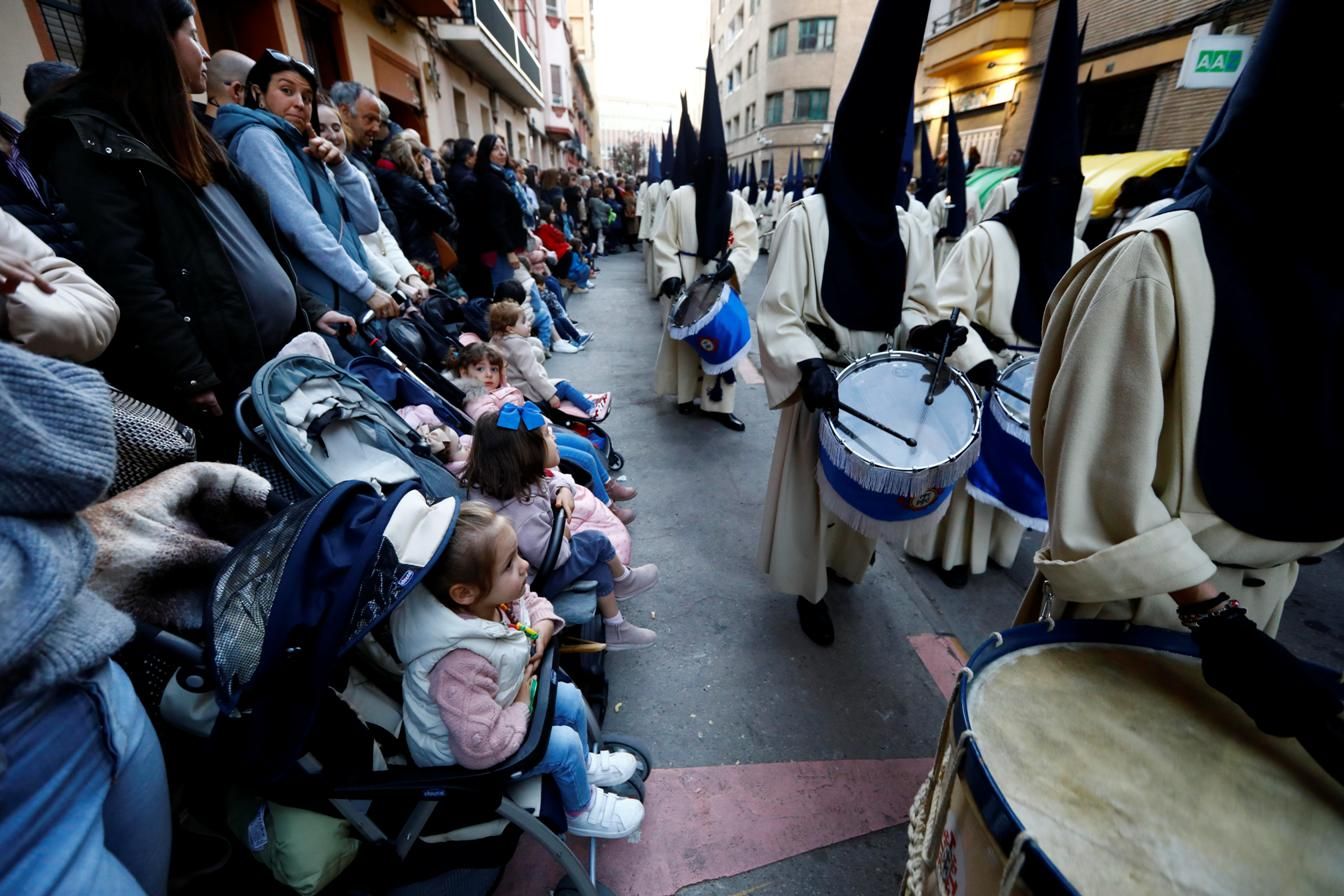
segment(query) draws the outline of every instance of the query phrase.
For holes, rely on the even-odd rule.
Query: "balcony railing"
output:
[[[989,8],[997,5],[1002,0],[960,0],[948,13],[934,20],[931,27],[930,37],[948,29],[959,23],[968,19]]]
[[[450,23],[476,26],[485,37],[496,46],[498,50],[516,70],[534,89],[539,98],[542,93],[542,81],[540,64],[535,55],[518,33],[509,15],[498,0],[460,0],[460,15],[449,19]]]

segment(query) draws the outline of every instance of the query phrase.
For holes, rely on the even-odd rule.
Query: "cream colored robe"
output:
[[[639,225],[636,237],[641,240],[646,240],[651,237],[652,217],[649,206],[652,194],[658,185],[651,186],[646,182],[640,184],[636,199],[636,210],[639,220]]]
[[[1204,250],[1197,216],[1181,210],[1145,220],[1095,249],[1063,278],[1046,309],[1044,337],[1031,408],[1033,456],[1044,475],[1051,528],[1035,558],[1038,574],[1023,605],[1021,619],[1038,616],[1042,575],[1053,588],[1055,618],[1106,618],[1180,629],[1170,592],[1208,581],[1243,603],[1250,617],[1269,634],[1275,633],[1298,574],[1298,559],[1334,550],[1342,541],[1313,544],[1268,541],[1237,530],[1214,513],[1203,496],[1195,460],[1195,446],[1215,310],[1213,281]],[[1274,476],[1284,471],[1247,471],[1250,476]]]
[[[950,362],[964,372],[989,359],[1002,368],[1016,356],[1009,350],[998,356],[988,350],[970,323],[978,323],[1012,345],[1029,342],[1013,330],[1012,315],[1019,279],[1020,261],[1016,243],[1007,227],[996,222],[988,221],[966,231],[937,280],[935,314],[927,323],[950,317],[954,308],[962,312],[958,322],[969,328],[967,342],[951,355]],[[938,561],[945,570],[966,564],[974,575],[985,572],[989,558],[1004,568],[1013,565],[1025,528],[1003,510],[971,499],[963,479],[949,497],[947,511],[939,518],[914,525],[906,538],[905,551],[922,561]],[[1075,261],[1087,254],[1086,245],[1075,239],[1073,257]]]
[[[1018,177],[1011,177],[1003,180],[992,188],[982,207],[981,220],[987,220],[1010,206],[1018,194]],[[1095,197],[1092,189],[1084,185],[1081,190],[1079,204],[1075,218],[1075,237],[1081,238],[1090,219]]]
[[[657,268],[652,245],[652,240],[661,221],[662,215],[672,191],[671,181],[666,179],[649,188],[646,203],[646,209],[648,225],[647,236],[642,236],[648,243],[643,250],[646,280],[646,293],[651,298],[656,298],[661,281],[657,280]],[[640,230],[643,231],[643,219]]]
[[[819,453],[817,416],[801,401],[799,361],[820,357],[840,368],[884,345],[896,346],[898,334],[847,330],[828,315],[819,295],[830,236],[824,197],[814,195],[791,207],[778,225],[767,285],[756,311],[763,374],[770,406],[781,410],[765,504],[758,563],[775,591],[801,595],[815,604],[825,596],[828,568],[857,583],[868,569],[875,543],[835,519],[822,505],[815,476]],[[932,306],[932,246],[930,234],[917,220],[897,208],[901,237],[907,253],[901,328],[926,321]],[[823,325],[834,332],[840,344],[840,353],[831,352],[812,335],[807,323]]]
[[[699,396],[702,411],[731,413],[735,405],[735,384],[723,382],[720,377],[703,375],[699,356],[691,346],[668,335],[665,324],[671,300],[664,296],[660,300],[662,306],[664,325],[655,371],[655,393],[675,396],[678,403],[689,402]],[[695,216],[695,189],[688,185],[677,189],[671,195],[653,239],[653,251],[658,285],[672,277],[681,277],[688,286],[707,269],[713,270],[715,266],[703,264],[693,253],[698,244]],[[738,284],[745,282],[758,256],[758,234],[754,216],[744,200],[730,192],[732,203],[730,222],[732,246],[727,258],[735,270]],[[708,395],[717,382],[722,388],[722,398],[715,402]]]
[[[919,220],[925,229],[929,230],[930,234],[937,232],[932,226],[932,219],[927,207],[912,193],[908,193],[908,207],[906,211],[913,217]]]
[[[956,247],[960,238],[938,238],[937,233],[947,225],[948,214],[946,201],[947,192],[944,188],[931,197],[927,210],[930,218],[929,226],[934,236],[934,269],[935,277],[939,276],[948,259]],[[966,194],[966,220],[963,236],[971,230],[982,218],[977,192],[969,189]]]

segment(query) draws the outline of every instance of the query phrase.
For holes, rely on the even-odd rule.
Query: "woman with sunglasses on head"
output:
[[[371,308],[380,319],[398,316],[398,303],[371,280],[359,234],[376,232],[380,220],[377,207],[358,169],[330,141],[317,135],[317,77],[311,66],[281,53],[266,49],[247,76],[244,104],[222,107],[212,134],[228,147],[229,157],[266,189],[300,283],[333,306],[358,317]],[[337,344],[332,346],[338,359],[345,356]]]
[[[208,55],[197,40],[193,6],[184,0],[86,0],[82,7],[86,43],[82,69],[31,110],[23,144],[26,157],[58,188],[85,241],[86,270],[116,298],[121,314],[119,329],[99,363],[111,382],[136,397],[187,417],[200,434],[203,458],[231,458],[238,438],[224,411],[260,368],[294,335],[312,329],[327,333],[348,320],[299,286],[280,247],[266,195],[230,161],[192,115],[190,94],[204,90]]]

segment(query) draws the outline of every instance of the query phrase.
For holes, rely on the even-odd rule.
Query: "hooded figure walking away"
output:
[[[703,273],[711,273],[720,281],[731,281],[739,292],[758,256],[758,233],[753,212],[740,196],[729,191],[725,138],[711,52],[707,56],[706,78],[698,145],[693,151],[679,146],[676,155],[677,172],[685,176],[684,164],[694,159],[693,183],[676,186],[652,240],[665,319],[673,296]],[[687,342],[672,339],[664,328],[655,373],[655,392],[675,395],[681,414],[695,413],[695,397],[700,397],[699,410],[731,430],[742,432],[746,426],[733,412],[735,405],[735,374],[732,370],[716,375],[704,375],[699,356]],[[682,132],[695,139],[683,102]]]
[[[960,142],[955,112],[949,95],[947,117],[948,141],[946,175],[946,187],[933,195],[928,206],[931,226],[934,232],[935,276],[939,274],[968,227],[972,227],[982,219],[978,199],[978,192],[966,190],[966,165]]]
[[[657,278],[657,269],[652,246],[652,240],[663,210],[672,191],[671,178],[674,155],[670,120],[668,131],[662,138],[661,153],[655,153],[651,146],[650,153],[648,185],[641,223],[641,238],[644,242],[643,251],[645,266],[646,295],[656,300],[660,282]]]
[[[953,342],[965,342],[950,358],[976,384],[987,389],[997,381],[999,369],[1019,357],[1013,346],[1035,346],[1041,342],[1041,319],[1047,298],[1071,264],[1087,253],[1087,246],[1074,236],[1074,216],[1082,184],[1077,119],[1076,74],[1078,65],[1076,0],[1060,1],[1021,173],[1018,196],[1008,210],[969,229],[958,242],[938,275],[935,319],[942,327],[955,308],[972,327],[957,327]],[[981,491],[973,498],[964,479],[948,499],[946,512],[936,520],[929,518],[911,529],[904,548],[914,558],[934,564],[947,587],[963,588],[971,575],[985,572],[989,559],[1003,567],[1011,567],[1028,523],[1044,529],[1044,520],[1032,520],[990,502]],[[943,330],[935,327],[911,330],[909,347],[936,353],[942,344]]]
[[[775,590],[795,594],[802,629],[816,644],[832,644],[835,634],[825,599],[829,570],[852,583],[861,580],[873,560],[875,541],[849,528],[822,505],[815,474],[819,457],[819,413],[838,413],[837,371],[862,356],[896,345],[902,323],[926,324],[934,300],[931,233],[904,209],[905,184],[896,168],[888,168],[884,179],[873,179],[870,159],[899,156],[907,117],[882,119],[872,111],[912,94],[929,0],[907,9],[897,0],[879,0],[851,80],[836,114],[832,157],[821,173],[816,193],[790,206],[776,227],[768,281],[756,312],[762,367],[770,407],[781,410],[764,513],[758,562]]]

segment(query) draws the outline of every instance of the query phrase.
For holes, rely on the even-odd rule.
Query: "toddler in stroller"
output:
[[[599,422],[605,419],[610,409],[611,397],[610,392],[586,396],[566,380],[552,380],[543,365],[537,361],[526,341],[529,331],[520,306],[511,300],[494,304],[490,311],[491,342],[500,350],[518,376],[517,386],[529,400],[547,404],[558,409],[564,401],[572,404],[593,420]]]
[[[403,709],[406,739],[413,760],[420,766],[459,764],[470,769],[485,769],[513,755],[524,741],[537,687],[536,670],[550,638],[563,624],[548,601],[527,589],[528,564],[518,553],[518,537],[506,519],[471,501],[462,507],[449,545],[423,581],[427,587],[411,594],[392,616],[392,634],[403,664]],[[626,783],[636,772],[636,758],[629,753],[588,750],[587,714],[581,693],[572,683],[557,684],[553,724],[544,757],[525,775],[549,775],[559,788],[571,834],[599,838],[624,838],[637,831],[644,817],[643,803],[602,789]]]

